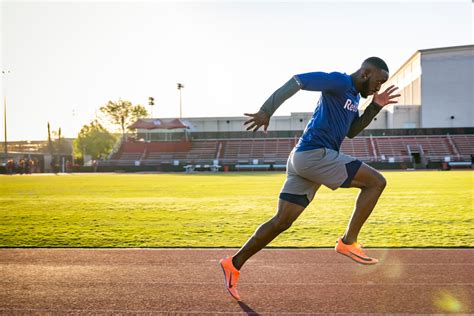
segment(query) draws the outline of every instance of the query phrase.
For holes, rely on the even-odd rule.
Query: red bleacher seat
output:
[[[142,143],[136,142],[124,143],[113,159],[117,165],[134,165],[137,160],[146,165],[171,164],[178,159],[181,164],[212,164],[213,160],[218,159],[221,164],[254,164],[256,159],[258,164],[285,164],[287,159],[297,140],[296,138],[244,138],[240,139],[220,139],[173,142],[160,142]],[[474,135],[436,135],[434,136],[383,136],[371,137],[363,136],[350,139],[346,137],[341,146],[341,151],[363,161],[386,161],[392,158],[396,161],[411,161],[410,153],[418,153],[429,161],[443,161],[447,155],[453,160],[470,160],[470,155],[474,155]]]

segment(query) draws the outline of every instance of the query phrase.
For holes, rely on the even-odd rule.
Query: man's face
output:
[[[388,80],[389,76],[388,72],[372,66],[366,69],[363,75],[365,76],[365,80],[362,84],[362,91],[360,91],[361,96],[365,98],[372,95],[380,90],[382,84]]]

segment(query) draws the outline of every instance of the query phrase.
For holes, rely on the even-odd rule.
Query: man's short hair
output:
[[[388,66],[387,65],[381,58],[377,57],[368,57],[364,62],[364,63],[368,63],[373,65],[380,69],[384,70],[388,72],[389,72]]]

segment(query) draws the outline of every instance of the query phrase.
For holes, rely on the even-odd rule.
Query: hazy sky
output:
[[[473,5],[470,0],[422,1],[327,1],[149,1],[145,2],[87,1],[1,1],[1,69],[12,71],[2,78],[2,97],[7,96],[8,140],[39,140],[47,138],[47,121],[56,131],[60,126],[65,137],[75,137],[82,126],[93,119],[98,108],[109,100],[125,99],[137,104],[147,105],[147,97],[155,97],[153,117],[179,117],[179,94],[175,83],[183,82],[183,117],[240,116],[245,112],[255,112],[273,91],[295,74],[313,71],[339,71],[351,74],[366,57],[375,55],[385,59],[393,74],[417,49],[473,44]],[[287,115],[291,112],[313,112],[319,93],[301,91],[279,109],[275,115]],[[4,138],[3,100],[2,105],[1,142]]]

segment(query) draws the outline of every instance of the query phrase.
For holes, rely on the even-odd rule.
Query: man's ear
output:
[[[362,78],[364,79],[368,79],[370,78],[372,74],[371,69],[367,67],[368,68],[364,68],[362,74]]]

